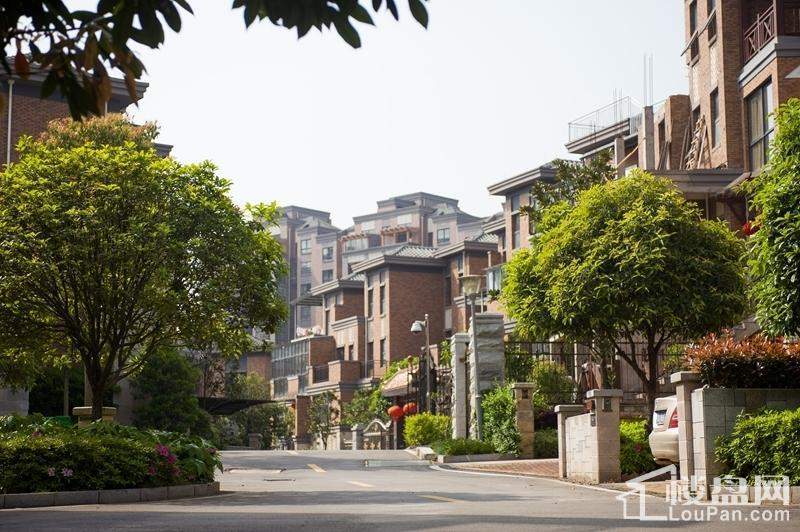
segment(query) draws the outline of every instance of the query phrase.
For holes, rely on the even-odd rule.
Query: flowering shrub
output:
[[[166,432],[147,431],[100,421],[85,427],[66,427],[44,422],[41,417],[0,418],[0,493],[11,493],[149,487],[208,482],[214,480],[214,469],[222,469],[217,451],[201,438]]]
[[[786,388],[795,387],[800,380],[800,343],[786,343],[781,339],[770,339],[760,335],[745,340],[737,341],[728,336],[710,335],[686,351],[693,370],[700,373],[703,384],[713,387],[736,388]]]

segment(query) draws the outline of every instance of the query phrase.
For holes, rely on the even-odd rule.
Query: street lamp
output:
[[[477,378],[480,374],[478,355],[479,355],[476,344],[475,311],[475,300],[480,295],[483,276],[479,275],[464,275],[460,279],[462,295],[470,302],[470,324],[472,331],[472,347],[473,351],[476,380],[475,385],[477,394],[475,399],[476,407],[476,436],[478,440],[482,440],[482,412],[480,384]]]
[[[425,333],[425,368],[426,396],[425,401],[426,411],[430,412],[430,367],[431,369],[430,350],[429,317],[426,313],[423,320],[417,320],[412,323],[410,330],[413,334],[418,334],[424,331]],[[422,364],[420,364],[420,370],[422,370]]]

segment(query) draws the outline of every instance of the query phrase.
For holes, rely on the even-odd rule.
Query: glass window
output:
[[[301,283],[301,288],[300,293],[303,294],[304,294],[310,291],[312,286],[311,283],[303,283],[302,285]]]
[[[303,323],[303,325],[306,325],[311,316],[311,311],[310,307],[306,306],[301,306],[299,307],[300,319]]]
[[[354,345],[352,344],[351,343],[348,347],[348,359],[352,361],[353,360],[355,360],[354,353]]]
[[[716,13],[714,13],[716,6],[716,0],[707,0],[707,12],[710,16],[709,17],[709,21],[707,25],[707,36],[709,41],[712,41],[716,38],[717,30]]]
[[[385,270],[381,270],[379,273],[379,282],[381,283],[385,283],[386,279],[386,272]]]
[[[516,214],[511,217],[512,232],[511,247],[512,250],[520,247],[520,227],[519,214]]]
[[[711,135],[711,143],[713,147],[716,147],[719,143],[721,136],[721,120],[719,110],[719,95],[718,90],[715,89],[710,96]]]
[[[328,262],[333,261],[334,256],[333,251],[333,247],[324,247],[322,250],[322,259],[324,262]]]
[[[381,338],[380,343],[380,365],[383,366],[386,364],[387,357],[386,348],[386,340]]]
[[[460,254],[456,256],[456,269],[459,273],[463,272],[464,260],[463,255]]]
[[[385,291],[386,287],[382,284],[379,288],[379,306],[380,314],[383,315],[386,313],[386,293]]]
[[[401,215],[397,217],[397,225],[410,225],[412,222],[412,215],[410,214],[404,214],[406,215]]]
[[[322,282],[324,283],[329,282],[333,280],[333,270],[331,269],[327,269],[322,271]]]
[[[768,161],[769,151],[769,146],[774,129],[772,89],[772,83],[768,81],[747,98],[747,106],[749,130],[749,154],[750,170],[755,171],[761,168]]]
[[[512,212],[515,212],[519,210],[520,206],[520,194],[515,194],[511,196],[511,208]]]
[[[452,280],[450,276],[444,277],[444,300],[445,306],[451,306],[452,302]]]
[[[344,360],[345,349],[343,345],[342,347],[337,347],[337,360]]]
[[[311,273],[311,262],[309,261],[302,261],[301,264],[301,275],[310,275]]]
[[[689,16],[690,34],[694,34],[697,28],[697,5],[696,1],[692,1],[689,6]]]
[[[311,243],[310,239],[304,239],[300,241],[300,250],[301,254],[309,254],[311,251]]]
[[[361,223],[361,227],[362,231],[371,231],[375,229],[375,222],[373,221],[366,221]]]
[[[449,243],[450,241],[450,228],[442,228],[437,230],[437,242],[439,245]]]
[[[395,242],[398,243],[402,243],[407,242],[407,233],[397,233],[395,236]]]
[[[361,250],[367,248],[367,241],[364,237],[360,239],[355,239],[347,240],[345,246],[346,251],[354,251]]]
[[[370,289],[367,292],[367,314],[368,318],[373,316],[374,308],[373,295],[373,291],[374,290]]]

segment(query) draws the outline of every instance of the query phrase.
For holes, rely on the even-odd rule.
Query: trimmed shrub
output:
[[[800,409],[792,411],[767,411],[754,415],[744,415],[739,417],[731,434],[719,438],[715,452],[717,460],[727,465],[730,473],[737,477],[746,478],[752,482],[756,475],[787,475],[790,479],[791,485],[800,485]]]
[[[795,388],[800,380],[800,344],[792,343],[785,343],[780,339],[770,339],[760,335],[739,342],[728,336],[720,337],[711,335],[702,340],[695,346],[688,349],[687,354],[693,369],[701,374],[702,383],[710,387],[737,388]]]
[[[558,458],[558,433],[556,429],[546,428],[547,429],[536,430],[534,437],[534,458]]]
[[[620,425],[620,464],[622,475],[632,475],[645,473],[653,470],[658,467],[651,453],[647,436],[647,420],[642,419],[638,420],[621,420]]]
[[[432,445],[433,450],[438,454],[449,456],[475,455],[482,454],[491,454],[495,452],[494,447],[489,443],[471,439],[460,438],[434,442]]]
[[[429,445],[437,441],[443,441],[449,439],[451,432],[451,421],[449,416],[443,415],[433,414],[425,412],[407,417],[405,421],[403,433],[404,439],[407,446],[414,446]]]
[[[509,385],[496,387],[485,394],[482,400],[483,418],[483,438],[493,446],[498,453],[519,455],[520,449],[520,435],[515,423],[516,407],[512,389]]]
[[[145,431],[112,423],[98,421],[86,427],[67,427],[35,417],[13,417],[0,420],[0,493],[11,493],[131,488],[210,482],[214,480],[214,469],[223,470],[217,451],[201,438],[165,432]]]
[[[552,411],[557,404],[570,404],[574,402],[575,385],[563,365],[547,360],[542,360],[534,364],[529,377],[530,381],[536,385],[533,402],[535,411]]]

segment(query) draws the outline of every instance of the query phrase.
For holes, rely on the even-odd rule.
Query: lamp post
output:
[[[429,315],[426,313],[423,320],[416,320],[412,325],[410,331],[415,334],[418,334],[424,330],[425,334],[425,344],[424,348],[425,364],[425,373],[426,391],[425,404],[427,413],[431,411],[430,404],[430,376],[431,362],[429,349],[430,345],[429,322]],[[422,363],[419,368],[422,369]]]
[[[476,389],[475,405],[476,421],[476,436],[478,440],[482,440],[482,412],[480,384],[477,379],[480,374],[479,361],[475,338],[476,333],[475,324],[475,300],[480,293],[483,276],[477,275],[464,275],[460,279],[462,294],[469,301],[470,307],[470,325],[472,330],[474,362],[476,379],[475,385]]]

